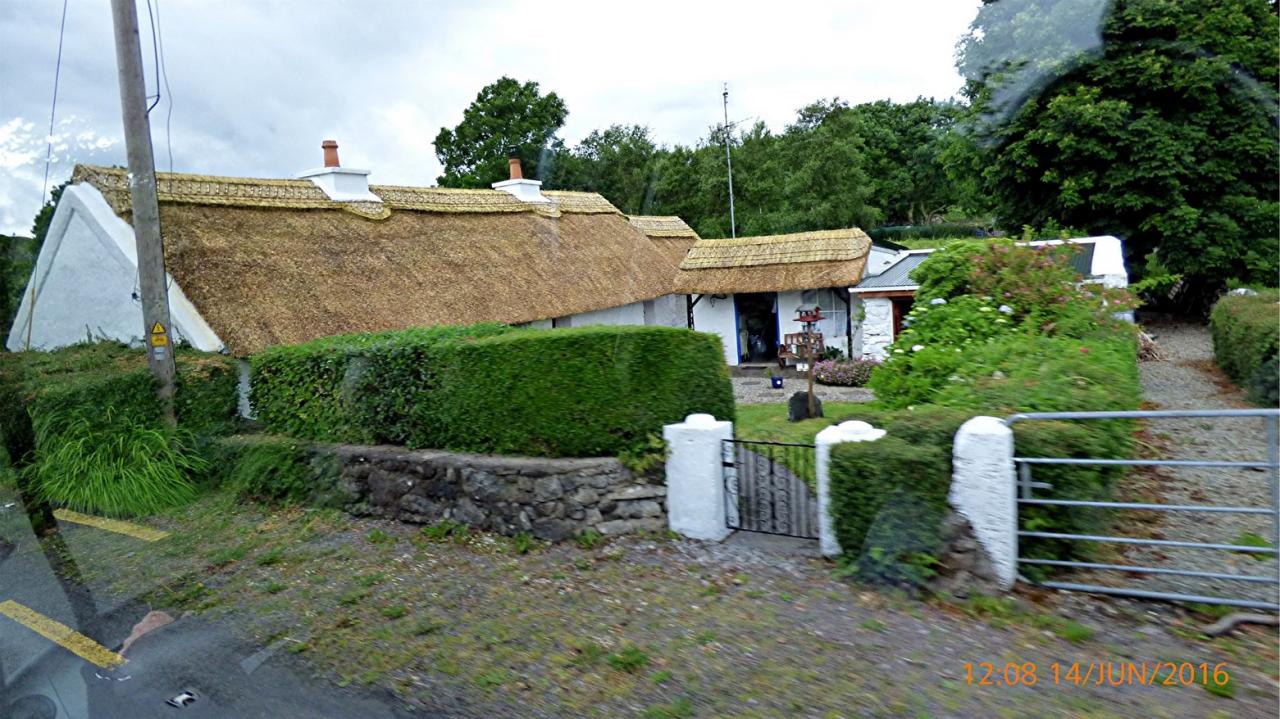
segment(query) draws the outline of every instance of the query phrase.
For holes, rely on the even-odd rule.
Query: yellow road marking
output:
[[[0,601],[0,615],[4,615],[82,658],[102,668],[111,668],[124,664],[126,659],[84,635],[19,603],[10,600]]]
[[[168,532],[154,529],[122,521],[87,515],[65,509],[56,509],[53,514],[58,520],[80,524],[133,537],[150,542],[158,541],[169,536]]]

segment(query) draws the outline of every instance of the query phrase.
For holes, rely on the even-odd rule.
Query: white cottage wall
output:
[[[636,302],[625,305],[571,315],[569,326],[576,327],[591,325],[645,325],[643,302]]]
[[[727,365],[736,367],[739,363],[738,344],[738,336],[736,322],[736,314],[733,295],[714,296],[705,294],[694,307],[694,324],[697,331],[714,333],[720,336]]]
[[[27,325],[31,324],[30,348],[49,350],[90,339],[106,339],[129,343],[141,342],[144,328],[140,304],[131,297],[136,289],[136,249],[132,228],[113,213],[99,191],[89,185],[71,185],[64,190],[5,346],[13,352],[27,348]],[[173,336],[203,351],[221,351],[223,343],[206,323],[171,277],[169,295]]]

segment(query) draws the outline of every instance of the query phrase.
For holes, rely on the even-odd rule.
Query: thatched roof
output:
[[[484,321],[516,323],[569,315],[651,299],[671,292],[672,260],[607,201],[595,193],[545,192],[551,203],[525,203],[501,191],[371,186],[384,203],[334,203],[308,180],[257,180],[158,173],[161,219],[168,270],[209,324],[235,355],[248,355],[272,344],[295,343],[333,334]],[[129,200],[125,171],[81,166],[72,178],[98,188],[119,216],[128,220]]]
[[[671,216],[629,216],[630,224],[647,235],[668,263],[669,270],[668,281],[673,283],[681,265],[690,249],[699,238],[696,232],[679,217]],[[677,292],[672,284],[671,292]]]
[[[676,291],[686,293],[732,293],[798,290],[854,286],[861,279],[871,245],[871,239],[859,228],[731,239],[697,239],[681,264],[675,282]]]

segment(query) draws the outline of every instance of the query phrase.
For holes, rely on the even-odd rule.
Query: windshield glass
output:
[[[1267,0],[973,0],[718,7],[660,1],[639,9],[577,3],[0,2],[0,680],[0,718],[295,717],[1277,716],[1280,684],[1280,15]]]

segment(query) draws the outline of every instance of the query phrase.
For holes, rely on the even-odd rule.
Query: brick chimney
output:
[[[338,152],[338,143],[334,140],[324,140],[321,145],[323,151],[324,167],[340,167]]]
[[[324,140],[321,145],[323,153],[323,167],[298,174],[297,179],[309,179],[323,191],[333,201],[346,201],[381,202],[380,198],[369,190],[368,176],[371,171],[349,168],[345,168],[340,165],[338,154],[338,143],[334,140]]]
[[[525,202],[550,203],[549,199],[542,195],[540,191],[541,181],[523,179],[521,162],[514,149],[509,152],[508,158],[510,179],[492,184],[491,188],[506,192]]]

